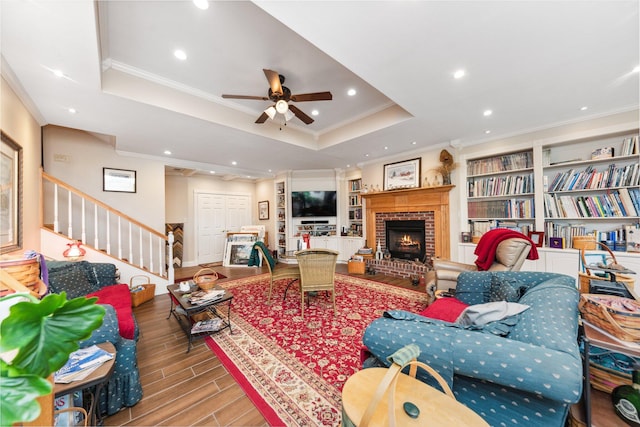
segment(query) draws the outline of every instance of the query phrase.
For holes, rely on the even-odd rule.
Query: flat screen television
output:
[[[336,191],[294,191],[292,194],[292,201],[291,205],[292,217],[332,217],[337,215],[336,198]]]

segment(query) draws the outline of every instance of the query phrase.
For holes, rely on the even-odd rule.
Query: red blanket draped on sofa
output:
[[[526,259],[535,260],[539,258],[536,246],[528,237],[518,231],[498,228],[490,230],[484,234],[478,243],[474,253],[478,256],[475,263],[479,270],[488,270],[495,260],[495,255],[498,244],[507,239],[512,238],[520,238],[530,241],[532,246]]]

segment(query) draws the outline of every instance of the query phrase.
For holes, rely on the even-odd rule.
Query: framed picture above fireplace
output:
[[[384,191],[411,188],[416,188],[420,187],[421,179],[421,158],[414,159],[397,162],[384,165]]]

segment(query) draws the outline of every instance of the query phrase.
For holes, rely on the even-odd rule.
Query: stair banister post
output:
[[[98,205],[94,203],[94,247],[97,251],[99,247],[99,238],[98,217]]]
[[[54,184],[54,232],[59,233],[59,221],[58,214],[59,216],[58,201],[58,184]]]
[[[154,271],[153,260],[153,233],[149,232],[149,271],[153,272]]]
[[[117,234],[118,240],[118,259],[122,259],[122,247],[121,222],[121,218],[122,217],[118,216],[118,230]]]
[[[68,227],[67,235],[69,239],[73,239],[73,227],[72,202],[72,194],[71,190],[68,190]]]
[[[83,196],[81,199],[81,229],[82,227],[81,235],[81,239],[82,243],[86,245],[86,227],[85,206],[85,199]]]
[[[167,264],[168,268],[168,280],[171,284],[175,282],[174,278],[173,255],[174,233],[171,231],[169,231],[168,236],[168,249],[167,247],[168,255],[168,260]]]
[[[133,257],[133,245],[132,238],[133,240],[132,233],[132,222],[129,222],[129,241],[128,239],[129,247],[129,254],[128,258],[130,263],[132,263]]]
[[[143,233],[143,229],[141,228],[140,227],[139,238],[139,253],[140,257],[139,262],[139,267],[142,268],[144,267],[143,256],[143,241],[142,237]]]
[[[106,246],[106,250],[107,254],[111,255],[110,234],[110,214],[108,210],[105,210],[106,216],[106,241],[107,239]]]

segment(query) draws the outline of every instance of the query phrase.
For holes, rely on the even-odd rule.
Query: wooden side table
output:
[[[91,403],[88,409],[86,407],[89,424],[94,426],[103,424],[97,406],[100,392],[104,384],[108,381],[112,374],[115,367],[116,354],[116,350],[113,344],[108,342],[98,344],[99,347],[114,355],[113,358],[105,362],[88,376],[82,380],[74,381],[67,383],[54,383],[54,395],[56,398],[82,390],[89,389],[93,389],[93,392],[90,390],[91,398]]]

